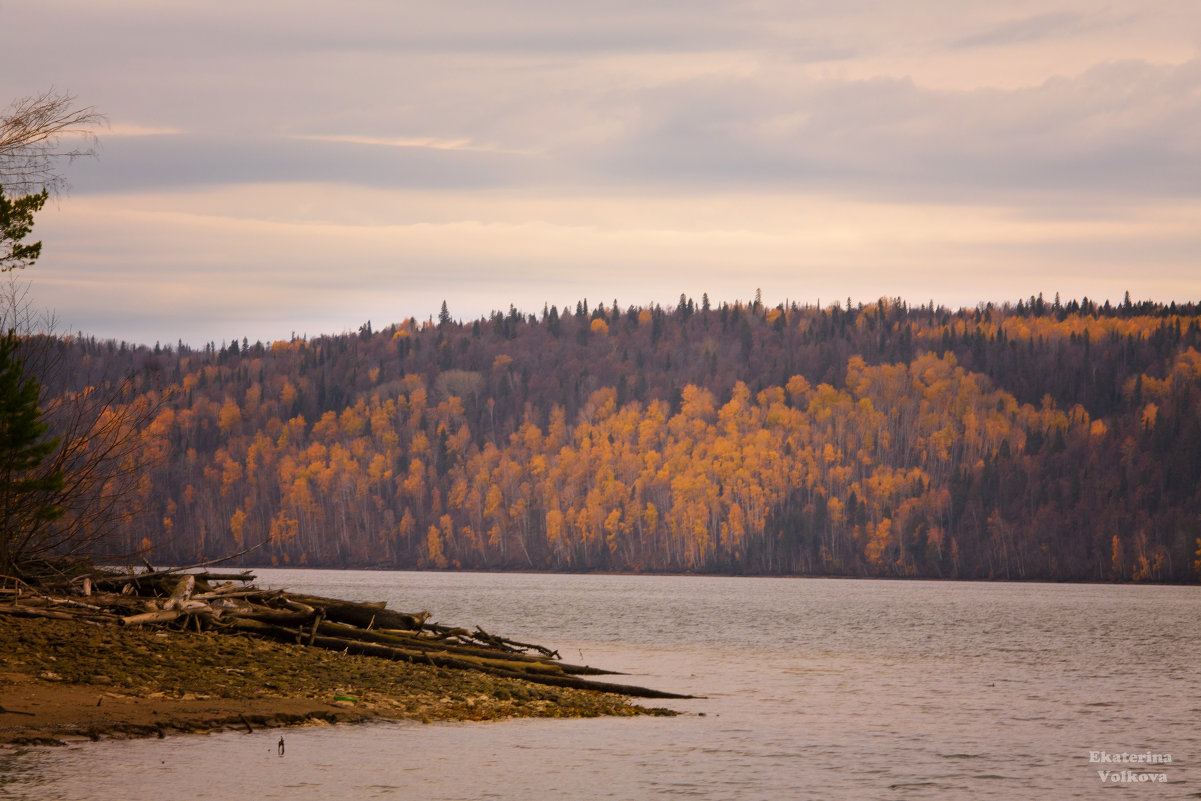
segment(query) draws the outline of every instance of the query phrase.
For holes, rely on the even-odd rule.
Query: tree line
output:
[[[1195,305],[1031,298],[958,310],[891,299],[812,306],[681,299],[673,308],[587,302],[457,322],[445,303],[438,316],[337,335],[250,344],[246,339],[152,348],[78,336],[56,338],[52,346],[71,368],[44,386],[50,396],[123,386],[127,403],[157,412],[138,433],[141,455],[154,465],[140,474],[137,506],[150,511],[123,524],[113,548],[152,549],[157,560],[198,562],[265,540],[256,558],[279,565],[700,572],[1076,580],[1196,581],[1201,568],[1201,308]]]

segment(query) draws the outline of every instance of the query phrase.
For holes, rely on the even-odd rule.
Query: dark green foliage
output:
[[[11,574],[19,564],[27,546],[36,539],[42,527],[61,516],[63,511],[56,501],[64,483],[63,473],[55,469],[43,469],[44,461],[58,448],[59,440],[48,436],[49,430],[38,407],[40,382],[26,374],[19,356],[20,341],[11,329],[0,340],[0,569]]]
[[[23,244],[22,240],[31,232],[33,224],[33,215],[43,207],[48,197],[46,190],[38,194],[29,195],[10,200],[4,196],[3,187],[0,187],[0,273],[23,268],[32,264],[40,254],[42,242]]]

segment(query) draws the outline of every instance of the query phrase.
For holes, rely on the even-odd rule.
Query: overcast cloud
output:
[[[991,2],[618,2],[585,6],[555,2],[250,2],[238,5],[134,0],[0,2],[0,41],[10,67],[0,73],[0,98],[13,99],[55,86],[108,114],[100,158],[63,167],[74,189],[37,221],[45,255],[28,274],[35,296],[73,330],[147,343],[311,335],[436,314],[442,299],[463,319],[516,305],[530,312],[587,298],[631,304],[673,302],[681,292],[729,301],[762,292],[768,302],[899,297],[957,305],[1059,292],[1064,296],[1201,300],[1201,7],[1191,0]]]

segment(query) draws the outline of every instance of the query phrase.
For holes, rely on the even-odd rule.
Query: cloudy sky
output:
[[[818,302],[886,296],[958,306],[1059,292],[1064,297],[1201,300],[1201,6],[1194,0],[838,0],[563,3],[539,0],[157,2],[153,0],[0,0],[0,103],[56,87],[107,114],[99,158],[63,167],[73,189],[43,212],[36,227],[45,255],[28,273],[36,302],[54,310],[66,329],[146,343],[317,335],[435,314],[444,298],[454,316],[468,319],[514,305],[528,312],[588,300],[641,305],[708,293],[712,299]]]

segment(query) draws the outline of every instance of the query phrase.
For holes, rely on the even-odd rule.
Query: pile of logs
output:
[[[429,612],[403,613],[387,609],[384,603],[355,602],[253,587],[254,574],[149,570],[139,573],[95,572],[74,578],[68,592],[50,594],[15,579],[0,577],[0,614],[61,619],[125,626],[152,626],[177,630],[244,635],[349,653],[456,669],[470,669],[547,685],[601,691],[646,698],[684,698],[691,697],[582,677],[614,673],[596,668],[563,663],[555,650],[490,634],[477,627],[473,630],[429,623]]]

